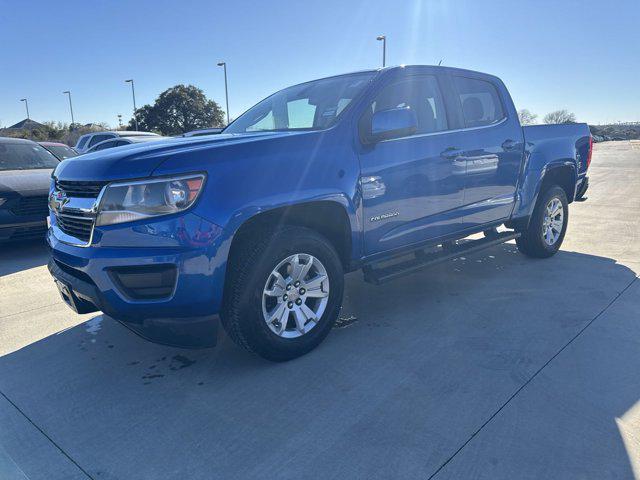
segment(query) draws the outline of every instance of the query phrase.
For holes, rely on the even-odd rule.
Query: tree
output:
[[[202,90],[194,86],[180,84],[168,89],[161,93],[152,105],[146,105],[136,110],[139,130],[157,131],[165,135],[178,135],[196,129],[215,127],[223,126],[224,113],[215,101],[207,99]],[[132,118],[127,127],[130,131],[135,128],[135,123]]]
[[[518,115],[520,122],[521,125],[529,125],[534,124],[538,116],[539,115],[531,113],[528,109],[522,109],[518,111]]]
[[[553,111],[544,116],[543,123],[550,124],[576,123],[576,118],[574,114],[564,109],[561,110]]]

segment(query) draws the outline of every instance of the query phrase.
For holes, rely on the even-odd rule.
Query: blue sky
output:
[[[379,33],[387,35],[387,64],[435,64],[443,58],[443,64],[489,72],[500,76],[509,88],[518,108],[527,108],[541,116],[560,107],[573,111],[581,122],[640,121],[640,1],[556,0],[435,0],[209,1],[60,1],[0,0],[0,126],[9,126],[25,117],[24,104],[18,100],[27,96],[32,119],[70,121],[65,89],[72,91],[76,122],[103,121],[116,126],[119,112],[127,121],[131,114],[131,93],[126,78],[135,78],[138,106],[152,102],[162,90],[179,83],[194,84],[224,107],[223,71],[215,64],[222,59],[228,62],[230,109],[232,118],[271,92],[295,83],[337,73],[377,67],[381,64],[381,43],[374,40]]]

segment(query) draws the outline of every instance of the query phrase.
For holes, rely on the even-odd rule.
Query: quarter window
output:
[[[463,77],[454,77],[454,81],[459,97],[466,128],[492,125],[501,121],[505,116],[497,89],[492,83],[481,80]]]

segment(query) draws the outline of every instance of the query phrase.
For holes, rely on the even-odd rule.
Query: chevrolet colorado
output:
[[[593,146],[587,124],[521,126],[507,88],[497,77],[467,70],[428,66],[403,66],[330,77],[287,88],[263,100],[235,120],[220,135],[174,139],[127,146],[64,160],[54,171],[50,191],[51,227],[47,236],[52,255],[49,267],[64,300],[78,312],[102,311],[149,339],[171,344],[193,346],[214,344],[219,320],[235,343],[268,359],[282,362],[309,352],[326,337],[338,315],[343,297],[343,273],[362,268],[365,280],[378,284],[438,262],[513,239],[522,253],[532,257],[550,257],[558,251],[567,230],[568,206],[575,198],[578,186],[584,186]],[[465,238],[483,232],[479,240]]]

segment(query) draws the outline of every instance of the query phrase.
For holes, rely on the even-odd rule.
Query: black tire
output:
[[[321,343],[330,331],[338,315],[342,303],[344,284],[344,274],[339,256],[330,242],[325,238],[311,229],[293,226],[285,226],[278,230],[266,235],[264,231],[254,236],[255,240],[246,241],[229,261],[228,280],[225,286],[225,303],[222,314],[222,323],[227,333],[235,343],[249,351],[271,361],[286,361],[304,355]],[[264,319],[262,309],[262,297],[264,288],[274,268],[286,258],[297,253],[312,255],[320,261],[326,270],[330,286],[327,304],[318,322],[306,333],[296,338],[283,338],[272,331]]]
[[[557,185],[553,185],[540,194],[531,218],[527,227],[520,232],[521,236],[515,240],[520,252],[528,256],[535,258],[547,258],[553,256],[560,248],[566,233],[569,215],[567,198],[563,189]],[[563,209],[563,223],[561,232],[557,240],[551,245],[545,242],[543,234],[543,225],[546,207],[553,198],[557,198],[561,202]]]

